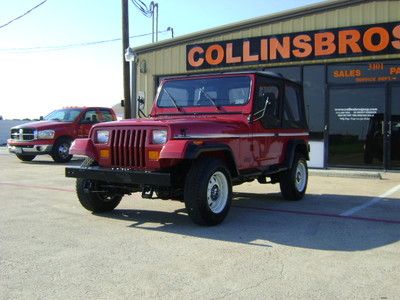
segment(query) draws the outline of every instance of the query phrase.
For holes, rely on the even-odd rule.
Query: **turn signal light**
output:
[[[158,161],[159,159],[159,152],[157,151],[148,151],[148,154],[149,160]]]
[[[107,149],[104,149],[100,150],[100,157],[103,158],[109,158],[110,155],[110,151]]]

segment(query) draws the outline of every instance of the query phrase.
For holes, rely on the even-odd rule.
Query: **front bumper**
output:
[[[67,167],[65,170],[65,176],[73,178],[79,178],[102,181],[107,183],[126,184],[148,185],[168,187],[171,186],[171,173],[165,173],[149,171],[138,171],[115,169],[111,169],[99,167],[89,167],[85,168],[79,167]]]
[[[8,144],[7,146],[10,153],[17,154],[41,155],[42,154],[51,154],[53,145],[12,145]]]

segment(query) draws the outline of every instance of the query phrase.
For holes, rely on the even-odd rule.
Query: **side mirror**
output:
[[[138,104],[139,108],[139,109],[143,110],[145,105],[144,98],[139,96],[137,99]]]
[[[39,120],[44,120],[44,118],[45,117],[41,116],[40,115]]]

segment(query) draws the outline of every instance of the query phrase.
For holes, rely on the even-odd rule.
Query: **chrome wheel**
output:
[[[219,171],[217,171],[210,177],[207,188],[207,202],[210,209],[213,213],[217,214],[223,211],[226,206],[228,199],[228,193],[229,191],[227,179],[223,173]]]
[[[60,144],[57,150],[59,157],[63,159],[67,159],[69,155],[69,147],[70,147],[69,143],[65,143],[67,142]]]
[[[297,165],[296,171],[295,174],[295,186],[298,192],[303,192],[305,188],[307,181],[307,172],[305,164],[300,160]]]

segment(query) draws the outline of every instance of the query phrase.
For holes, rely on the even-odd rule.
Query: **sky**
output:
[[[1,26],[42,2],[44,0],[0,0],[0,115],[5,119],[38,118],[56,109],[68,106],[105,106],[110,107],[118,103],[123,99],[122,68],[122,40],[92,45],[56,48],[62,46],[120,38],[122,34],[121,26],[121,0],[49,0],[28,14],[4,27]],[[173,27],[175,37],[200,31],[319,2],[319,0],[286,0],[282,1],[268,0],[204,0],[200,1],[164,0],[155,0],[159,7],[159,31],[164,31],[169,27]],[[130,38],[130,46],[135,47],[151,43],[152,19],[145,17],[129,0],[129,36],[146,35],[141,37]],[[159,33],[159,41],[171,38],[171,31]],[[150,1],[142,0],[148,6]]]

